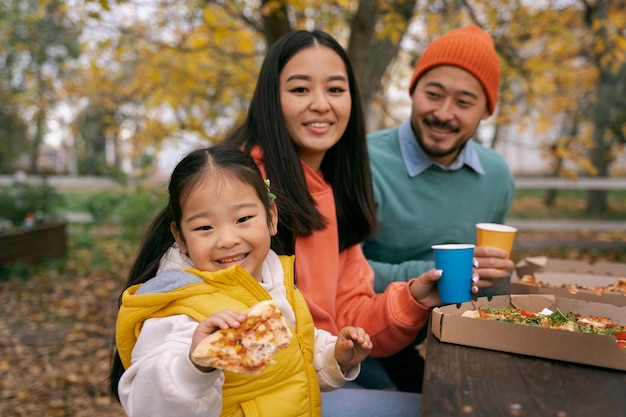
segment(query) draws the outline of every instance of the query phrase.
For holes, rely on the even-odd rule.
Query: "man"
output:
[[[481,121],[492,115],[497,103],[500,67],[492,38],[476,25],[467,25],[438,38],[428,46],[418,61],[409,85],[412,102],[411,116],[399,126],[367,135],[379,224],[379,229],[372,239],[363,243],[363,250],[376,273],[375,290],[382,291],[391,282],[408,280],[433,267],[431,245],[449,243],[475,243],[475,224],[481,222],[504,223],[514,195],[514,181],[504,157],[472,140]],[[480,280],[481,295],[508,293],[508,276],[514,265],[504,250],[488,247],[475,247],[475,254]],[[398,389],[421,392],[422,375],[418,368],[424,365],[413,345],[398,354],[381,360]]]

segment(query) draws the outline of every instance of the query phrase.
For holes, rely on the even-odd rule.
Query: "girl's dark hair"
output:
[[[235,130],[224,142],[248,152],[258,146],[263,154],[265,170],[269,178],[285,193],[287,198],[277,200],[279,216],[278,233],[287,235],[295,231],[296,235],[305,236],[326,227],[326,221],[317,208],[312,197],[308,191],[303,170],[294,145],[287,132],[281,107],[279,78],[282,70],[289,60],[299,51],[317,45],[328,47],[337,53],[345,64],[352,101],[350,118],[345,132],[338,142],[326,152],[320,168],[324,177],[331,185],[335,196],[340,250],[345,249],[370,237],[377,225],[370,168],[365,135],[364,115],[355,77],[346,51],[331,35],[321,31],[298,30],[289,33],[281,38],[269,49],[261,68],[257,84],[245,122]],[[298,207],[291,223],[280,216],[289,214],[288,204]]]
[[[154,219],[148,229],[139,248],[138,254],[130,270],[125,290],[135,284],[144,283],[156,275],[161,259],[175,241],[170,228],[173,221],[181,231],[182,206],[189,195],[201,182],[214,180],[215,176],[232,178],[252,186],[265,207],[268,224],[271,220],[270,216],[271,198],[258,166],[248,154],[226,145],[215,145],[211,147],[195,150],[185,156],[173,170],[168,188],[169,196],[168,204]],[[115,346],[115,339],[113,342],[114,350],[110,376],[110,386],[112,394],[119,402],[118,383],[125,370]],[[293,231],[290,238],[288,232],[283,236],[273,236],[271,248],[279,254],[285,254],[285,247],[293,247],[294,238]],[[271,192],[279,199],[283,198],[277,187],[272,183]],[[121,295],[118,303],[121,305]]]

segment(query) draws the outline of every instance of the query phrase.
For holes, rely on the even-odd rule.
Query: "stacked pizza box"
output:
[[[626,264],[602,262],[591,264],[578,260],[569,260],[541,257],[528,257],[518,262],[511,278],[510,290],[512,294],[552,294],[559,297],[576,299],[594,302],[613,304],[619,306],[626,306]]]

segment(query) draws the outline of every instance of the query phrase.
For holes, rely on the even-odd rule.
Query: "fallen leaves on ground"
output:
[[[0,391],[0,416],[7,417],[38,416],[55,417],[109,417],[124,416],[122,408],[109,394],[108,377],[113,330],[117,312],[117,299],[124,285],[131,249],[114,237],[87,238],[79,248],[74,241],[68,251],[69,256],[62,268],[39,266],[26,278],[15,277],[0,283]],[[516,259],[539,254],[556,257],[625,262],[623,249],[614,253],[594,255],[588,248],[562,253],[547,248],[531,249],[526,246],[523,251],[516,252]],[[521,242],[531,237],[540,240],[557,238],[554,233],[538,236],[521,233],[515,238]],[[559,238],[581,241],[581,235],[559,234]],[[585,236],[591,248],[599,236]]]
[[[119,253],[114,242],[98,242],[98,251],[83,248],[73,251],[62,271],[41,267],[34,268],[34,275],[25,280],[15,277],[0,283],[0,407],[0,415],[4,417],[33,416],[64,417],[112,417],[125,415],[121,407],[109,394],[108,377],[113,330],[117,311],[117,299],[125,281],[125,274],[122,269],[128,258]],[[92,268],[94,251],[111,260],[107,268]]]

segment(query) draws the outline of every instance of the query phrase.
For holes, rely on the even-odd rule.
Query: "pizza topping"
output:
[[[547,308],[538,313],[530,312],[526,310],[513,308],[498,308],[482,307],[477,310],[464,312],[462,316],[522,324],[532,326],[564,330],[575,332],[599,334],[613,336],[615,337],[618,345],[621,349],[626,349],[626,326],[612,323],[611,318],[595,316],[583,316],[572,312],[564,313],[557,309],[553,312]]]
[[[524,275],[519,282],[524,284],[533,285],[541,287],[558,288],[565,288],[571,293],[575,294],[580,290],[586,290],[591,291],[598,295],[601,295],[605,293],[620,293],[626,296],[626,278],[618,278],[616,283],[603,286],[595,286],[575,284],[566,284],[558,285],[535,280],[534,276],[528,275]]]
[[[204,338],[198,345],[192,354],[192,360],[200,366],[216,368],[238,373],[258,374],[268,365],[273,363],[273,355],[280,350],[285,348],[289,345],[291,338],[291,332],[279,308],[273,300],[267,300],[256,304],[247,310],[248,318],[237,328],[231,328],[219,330]]]

